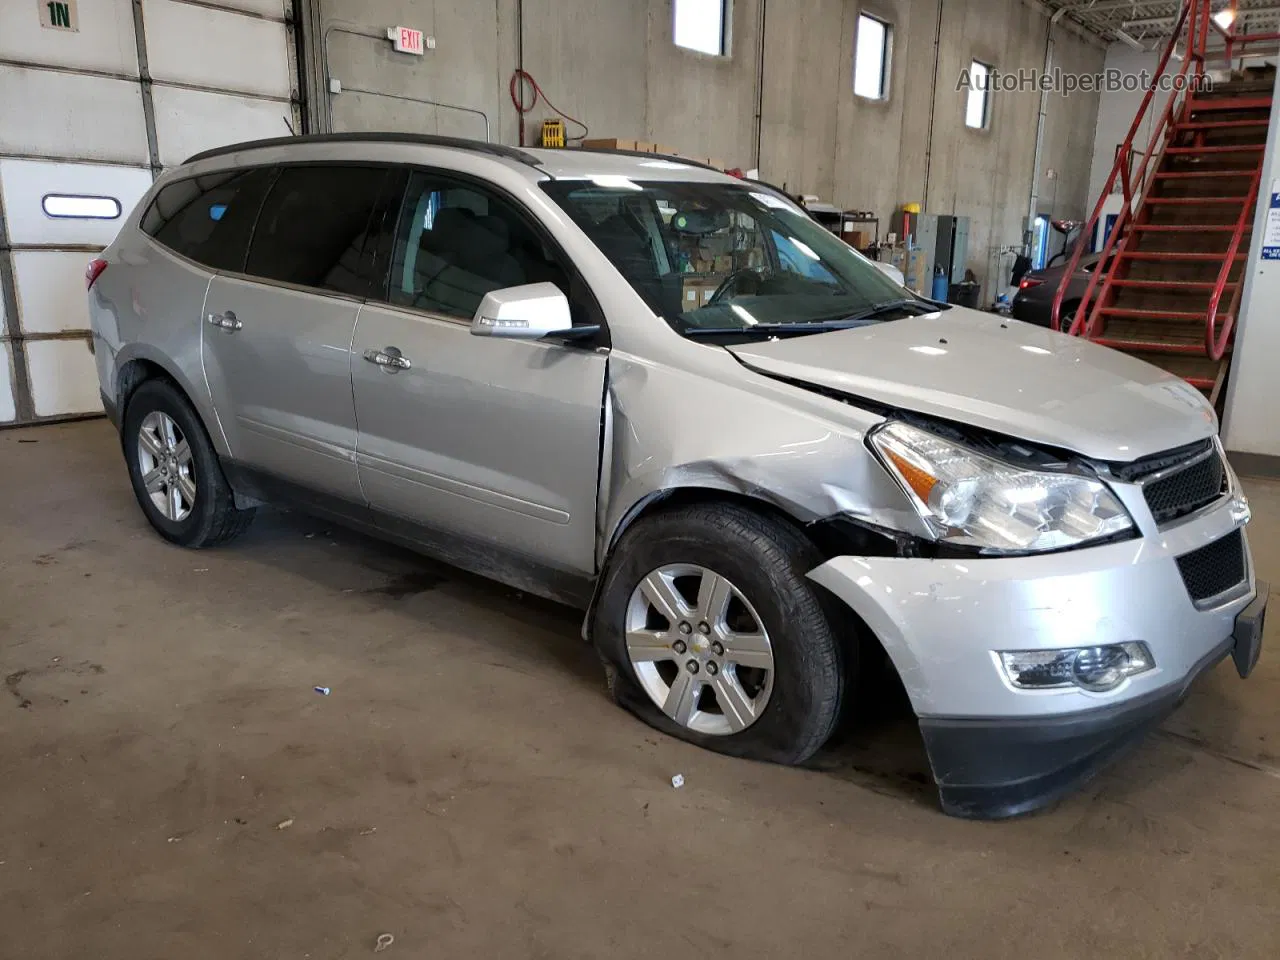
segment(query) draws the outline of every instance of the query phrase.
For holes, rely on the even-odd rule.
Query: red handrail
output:
[[[1221,360],[1225,353],[1235,321],[1235,316],[1243,286],[1243,270],[1240,281],[1236,286],[1229,312],[1225,319],[1220,335],[1215,336],[1219,304],[1229,278],[1245,230],[1252,220],[1253,209],[1258,195],[1262,176],[1262,164],[1259,160],[1259,165],[1253,176],[1250,191],[1242,206],[1233,234],[1208,305],[1206,328],[1206,350],[1211,360]]]
[[[1085,238],[1093,235],[1108,197],[1112,194],[1118,177],[1124,172],[1123,190],[1126,202],[1104,246],[1099,269],[1094,270],[1068,332],[1072,335],[1078,335],[1085,320],[1086,310],[1100,277],[1106,273],[1116,244],[1132,216],[1134,191],[1130,176],[1130,159],[1134,140],[1148,110],[1185,25],[1189,24],[1187,49],[1178,76],[1184,80],[1175,85],[1175,93],[1171,93],[1160,121],[1156,126],[1137,176],[1133,179],[1145,195],[1147,170],[1157,145],[1166,132],[1179,94],[1186,95],[1187,86],[1185,78],[1192,63],[1197,62],[1197,78],[1203,73],[1203,44],[1199,45],[1200,57],[1195,57],[1196,19],[1188,16],[1193,11],[1203,9],[1203,19],[1209,20],[1209,0],[1187,0],[1171,33],[1170,40],[1156,68],[1152,83],[1146,93],[1124,141],[1117,153],[1116,160],[1092,214],[1080,235],[1053,301],[1051,323],[1053,330],[1061,330],[1060,312],[1066,290],[1079,265],[1085,246]]]

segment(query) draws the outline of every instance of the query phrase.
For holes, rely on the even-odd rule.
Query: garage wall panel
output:
[[[291,15],[292,9],[292,3],[287,0],[211,0],[211,5],[242,11],[260,16],[279,20],[284,19]]]
[[[0,424],[13,422],[16,417],[16,408],[12,383],[13,379],[12,360],[12,349],[9,343],[0,341]],[[0,305],[0,314],[4,310]]]
[[[140,86],[136,82],[0,65],[0,153],[64,157],[148,164],[148,152]]]
[[[0,0],[0,58],[137,76],[138,72],[137,49],[134,37],[132,6],[130,0],[85,0],[77,5],[79,31],[63,31],[46,29],[41,26],[35,0]]]
[[[153,181],[148,170],[120,166],[0,159],[0,186],[10,242],[15,245],[38,244],[97,244],[105,246],[114,238],[124,220]],[[50,194],[115,198],[120,203],[121,213],[117,219],[55,218],[46,214],[42,201]]]
[[[21,309],[21,329],[24,334],[55,334],[88,329],[89,323],[84,277],[87,262],[95,255],[87,252],[53,251],[14,251],[13,268]]]
[[[150,75],[158,83],[169,81],[287,99],[291,92],[287,31],[282,23],[170,0],[146,0],[144,7]]]
[[[288,103],[178,88],[157,86],[153,90],[160,161],[164,166],[180,164],[194,153],[231,143],[261,138],[289,136],[292,119],[291,108]]]
[[[47,417],[101,412],[102,408],[94,359],[87,340],[48,340],[27,342],[25,348],[36,417]]]

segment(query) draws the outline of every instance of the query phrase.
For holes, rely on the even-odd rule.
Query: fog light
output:
[[[1094,692],[1104,692],[1119,686],[1126,678],[1146,672],[1156,666],[1147,644],[1140,642],[1127,642],[1119,644],[1053,650],[1001,652],[1000,656],[1002,665],[1012,684],[1020,689],[1050,689],[1074,686]]]

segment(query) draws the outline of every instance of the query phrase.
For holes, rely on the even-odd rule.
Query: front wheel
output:
[[[255,511],[237,509],[230,488],[200,418],[180,391],[166,380],[148,380],[129,398],[122,427],[124,451],[135,496],[150,523],[165,539],[182,546],[198,548],[222,544],[241,534],[252,519]]]
[[[786,524],[734,504],[707,503],[665,512],[641,521],[625,533],[615,551],[593,622],[593,639],[604,664],[613,698],[658,729],[718,752],[787,764],[801,763],[819,749],[834,730],[845,680],[840,646],[816,592],[804,574],[822,561],[810,544]]]

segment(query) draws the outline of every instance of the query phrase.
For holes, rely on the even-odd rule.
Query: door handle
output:
[[[231,333],[241,329],[243,325],[237,318],[233,311],[229,310],[223,313],[211,313],[207,315],[207,320],[210,324],[223,330],[224,332]]]
[[[375,349],[369,349],[364,354],[364,359],[379,366],[385,373],[393,374],[401,370],[406,370],[412,367],[411,361],[403,355],[399,349],[393,346],[388,346],[381,350]]]

